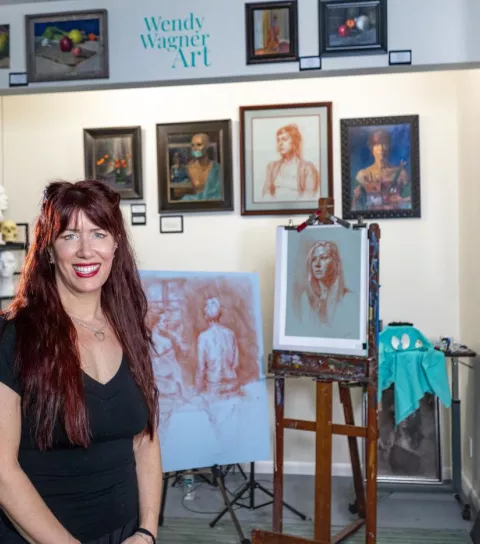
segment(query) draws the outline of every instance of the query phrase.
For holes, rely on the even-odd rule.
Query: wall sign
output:
[[[146,204],[131,204],[131,222],[132,226],[146,225]]]
[[[144,32],[140,36],[144,50],[156,50],[172,57],[171,69],[186,68],[207,67],[211,65],[210,51],[208,45],[210,34],[206,33],[204,29],[205,18],[191,11],[187,16],[175,18],[164,18],[160,16],[144,17]]]
[[[163,233],[183,233],[183,216],[179,215],[172,215],[170,216],[160,216],[160,231],[163,235]]]

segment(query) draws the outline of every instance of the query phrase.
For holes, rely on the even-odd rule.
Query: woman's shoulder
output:
[[[0,355],[3,357],[8,354],[14,355],[16,335],[15,319],[10,319],[4,316],[0,316]]]
[[[0,381],[18,393],[20,392],[19,382],[15,365],[15,342],[16,338],[15,327],[15,322],[0,315]]]

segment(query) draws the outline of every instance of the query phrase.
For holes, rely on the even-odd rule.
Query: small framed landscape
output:
[[[388,49],[387,6],[387,0],[363,0],[359,1],[333,0],[319,0],[320,56],[336,55],[386,53]]]
[[[289,62],[298,60],[298,15],[297,0],[289,1],[246,3],[245,8],[246,40],[247,48],[246,52],[247,64],[253,64],[277,62]]]
[[[25,20],[26,27],[27,69],[29,82],[44,82],[109,78],[107,10],[91,10],[89,11],[62,12],[36,15],[26,15]]]
[[[217,212],[233,210],[231,127],[231,120],[214,120],[208,121],[167,124],[157,124],[157,152],[158,174],[159,213]]]
[[[85,174],[88,179],[96,179],[105,182],[119,193],[122,199],[141,199],[143,195],[142,162],[141,126],[127,127],[101,128],[84,129],[84,146]]]
[[[332,106],[328,103],[289,104],[260,106],[245,106],[240,108],[241,150],[241,183],[242,215],[293,214],[305,214],[317,210],[320,198],[333,198],[332,149]]]
[[[419,155],[419,115],[348,119],[341,120],[342,203],[343,219],[354,219],[361,217],[368,219],[379,218],[421,218],[420,156]]]

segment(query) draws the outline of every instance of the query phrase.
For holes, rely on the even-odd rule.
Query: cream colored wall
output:
[[[384,321],[411,320],[429,336],[458,335],[459,312],[457,187],[458,183],[456,80],[455,72],[314,79],[108,91],[3,97],[4,183],[10,198],[9,214],[16,221],[32,220],[37,213],[44,183],[55,178],[75,180],[83,177],[83,128],[131,125],[142,125],[145,196],[148,212],[148,226],[131,228],[133,242],[138,254],[140,267],[150,269],[258,272],[260,276],[266,353],[271,349],[274,266],[275,226],[286,222],[288,218],[242,218],[239,213],[239,137],[238,110],[240,105],[324,101],[333,101],[333,133],[336,212],[341,213],[339,122],[340,118],[419,114],[422,188],[422,219],[381,221],[381,315]],[[157,207],[155,123],[227,118],[233,119],[235,213],[185,216],[185,234],[164,236],[159,234]],[[307,432],[287,432],[286,457],[289,471],[312,472],[314,437]],[[314,417],[313,385],[308,380],[289,384],[287,394],[287,412],[289,416],[310,419]],[[343,472],[348,462],[346,442],[338,437],[334,442],[336,471]],[[336,403],[335,421],[344,421]],[[271,396],[272,432],[273,437],[273,400]],[[357,398],[357,417],[362,412]],[[129,223],[129,209],[126,205],[125,214]]]
[[[480,155],[479,151],[480,131],[480,105],[478,99],[480,91],[480,69],[461,73],[458,80],[459,90],[459,155],[460,163],[459,190],[460,301],[460,340],[480,354],[480,245],[478,238],[480,211]],[[480,369],[478,358],[473,361],[469,359],[462,361],[468,365],[473,365],[474,369],[461,365],[460,370],[460,396],[462,403],[462,431],[463,463],[465,486],[471,492],[474,503],[480,508],[480,432],[478,422],[480,418]],[[473,445],[473,452],[470,447],[470,440]]]

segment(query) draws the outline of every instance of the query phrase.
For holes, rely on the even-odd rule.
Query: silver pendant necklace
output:
[[[105,324],[101,327],[97,329],[90,326],[86,324],[82,321],[74,316],[70,316],[72,320],[73,320],[80,325],[94,333],[94,336],[101,342],[103,342],[105,338],[105,334],[103,331],[107,326],[108,322],[105,319]]]

